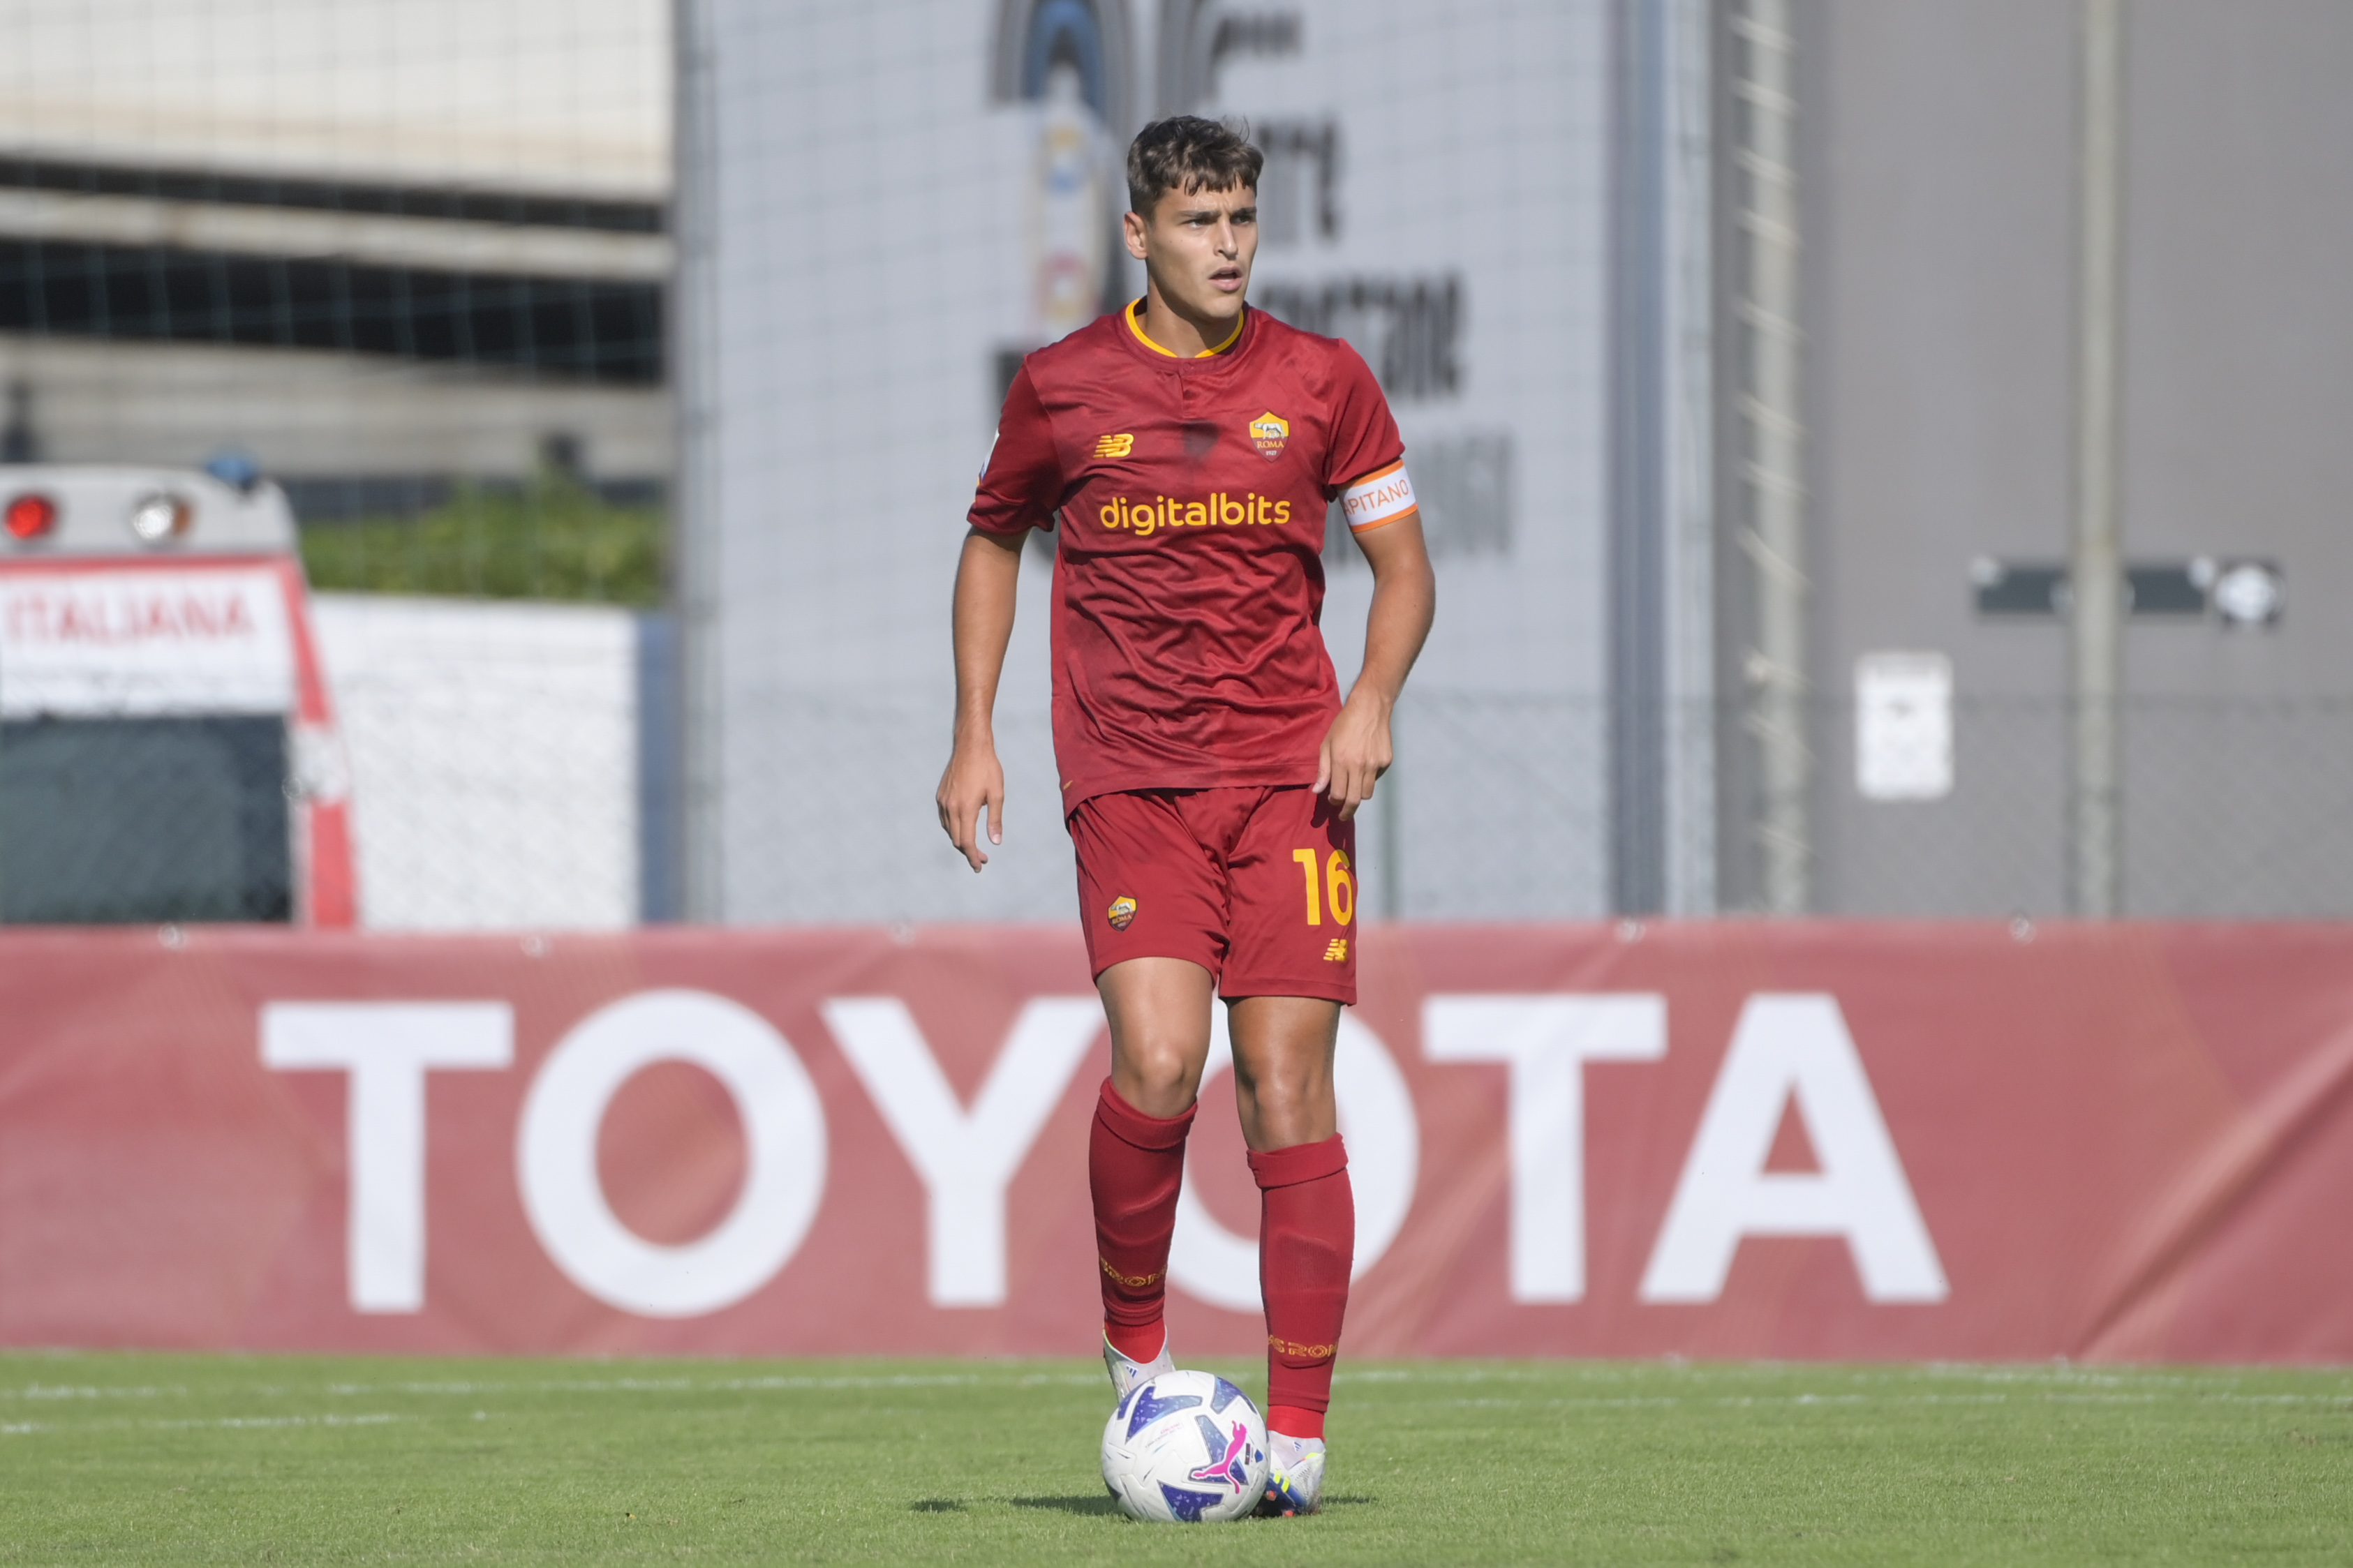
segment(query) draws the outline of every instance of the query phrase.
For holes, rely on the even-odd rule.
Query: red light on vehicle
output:
[[[35,492],[16,496],[8,502],[5,515],[5,526],[8,534],[18,540],[28,541],[48,533],[55,527],[58,512],[57,505],[47,497]]]

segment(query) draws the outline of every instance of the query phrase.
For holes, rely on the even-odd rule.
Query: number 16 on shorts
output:
[[[1350,861],[1346,852],[1334,848],[1319,866],[1319,851],[1313,847],[1295,849],[1292,858],[1301,869],[1303,886],[1305,923],[1312,927],[1324,925],[1327,910],[1332,924],[1345,928],[1352,923],[1356,891]],[[1344,962],[1346,957],[1346,937],[1335,937],[1328,945],[1325,956],[1331,962]]]

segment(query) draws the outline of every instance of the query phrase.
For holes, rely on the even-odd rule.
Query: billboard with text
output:
[[[1031,927],[408,940],[216,930],[0,935],[0,1343],[446,1352],[1086,1352],[1098,1322],[1083,1149],[1107,1047],[1075,932]],[[1371,928],[1364,938],[1364,1003],[1343,1024],[1337,1079],[1360,1219],[1348,1353],[2003,1358],[2341,1359],[2353,1353],[2353,1256],[2330,1244],[2353,1157],[2353,932],[2332,927],[1703,926]],[[1254,1203],[1219,1062],[1213,1062],[1171,1266],[1173,1328],[1186,1353],[1247,1354],[1258,1345]]]

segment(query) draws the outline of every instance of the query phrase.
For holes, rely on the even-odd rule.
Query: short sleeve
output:
[[[971,526],[989,533],[1010,537],[1047,523],[1061,497],[1062,479],[1050,420],[1025,365],[1015,376],[1006,396],[996,438],[981,475],[967,519]]]
[[[1397,461],[1404,453],[1400,436],[1385,397],[1369,367],[1353,347],[1340,343],[1335,355],[1327,466],[1322,480],[1326,497],[1336,496],[1345,486]]]

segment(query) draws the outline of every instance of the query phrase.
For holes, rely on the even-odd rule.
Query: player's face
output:
[[[1258,242],[1255,189],[1241,185],[1226,191],[1164,192],[1148,219],[1132,212],[1124,218],[1130,253],[1144,261],[1161,295],[1186,314],[1200,319],[1230,321],[1240,312]]]

